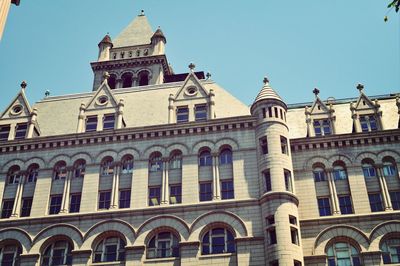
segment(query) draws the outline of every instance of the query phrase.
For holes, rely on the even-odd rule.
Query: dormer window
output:
[[[330,120],[326,119],[322,119],[324,120],[314,120],[313,124],[315,133],[315,136],[331,135],[332,133]]]
[[[189,110],[187,106],[180,106],[182,107],[177,107],[177,123],[188,122],[189,116]]]
[[[115,123],[115,114],[106,114],[105,116],[104,114],[103,125],[103,130],[112,129],[114,129]]]
[[[379,130],[378,129],[376,119],[374,115],[361,115],[359,119],[360,121],[362,132],[366,132]]]
[[[26,135],[27,129],[27,124],[25,123],[21,123],[23,124],[17,124],[15,134],[15,139],[24,139]]]
[[[96,131],[97,127],[97,116],[88,116],[86,120],[86,130],[84,131],[89,132]]]
[[[10,125],[4,125],[0,127],[0,141],[7,141],[9,136],[10,129]]]
[[[195,121],[206,121],[207,119],[207,106],[203,104],[201,105],[195,105]]]

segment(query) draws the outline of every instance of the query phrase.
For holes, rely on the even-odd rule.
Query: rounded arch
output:
[[[117,232],[125,237],[127,247],[130,246],[134,243],[136,236],[135,232],[132,226],[128,223],[122,220],[112,219],[114,220],[107,220],[97,223],[90,228],[85,234],[83,240],[83,244],[81,248],[83,250],[87,250],[91,249],[94,242],[97,238],[99,236],[106,232],[112,231]]]
[[[54,167],[56,163],[60,161],[64,161],[65,162],[67,166],[71,165],[71,160],[69,156],[64,154],[60,155],[58,155],[53,157],[50,159],[48,164],[49,168],[50,168]]]
[[[192,148],[192,153],[194,154],[198,154],[202,148],[206,147],[210,149],[211,152],[217,152],[217,150],[215,150],[215,144],[213,142],[206,140],[202,140],[204,141],[200,141],[194,144]]]
[[[154,145],[152,146],[151,146],[144,151],[143,156],[144,159],[149,158],[152,153],[155,152],[160,152],[162,156],[165,156],[166,152],[165,151],[165,147],[160,145]]]
[[[378,153],[377,157],[379,162],[382,162],[385,157],[391,157],[398,163],[400,163],[400,155],[397,151],[391,150],[386,150]]]
[[[6,229],[0,230],[0,237],[1,241],[5,240],[10,239],[17,241],[21,245],[22,249],[22,254],[24,254],[28,253],[31,248],[32,243],[32,239],[31,238],[27,232],[21,229],[17,228],[8,228]]]
[[[182,153],[182,155],[187,155],[189,153],[189,149],[185,144],[179,143],[175,143],[170,145],[166,148],[166,154],[171,155],[172,152],[176,150],[180,150]]]
[[[37,164],[39,167],[39,169],[41,169],[45,168],[46,164],[45,166],[45,162],[42,158],[36,157],[34,157],[30,159],[25,162],[25,169],[29,168],[29,166],[33,164]]]
[[[237,141],[231,138],[224,138],[219,140],[218,140],[215,145],[216,149],[217,147],[220,152],[223,148],[230,147],[231,150],[234,151],[239,149],[239,145]]]
[[[135,245],[145,245],[148,238],[154,230],[162,228],[169,228],[176,232],[181,240],[187,240],[189,237],[189,227],[185,221],[175,216],[169,215],[160,215],[151,218],[147,220],[138,228],[137,233],[137,237]]]
[[[248,236],[248,231],[245,224],[238,215],[225,211],[211,211],[200,216],[193,222],[190,228],[190,232],[189,241],[199,241],[202,232],[205,227],[211,224],[221,223],[229,225],[229,226],[237,237],[243,237]]]
[[[374,228],[373,229],[370,234],[370,246],[369,250],[372,251],[378,251],[381,241],[386,235],[396,233],[400,233],[400,220],[396,220],[392,221],[384,222],[378,225]]]
[[[103,159],[108,156],[112,158],[113,158],[114,162],[117,157],[117,152],[113,150],[105,150],[107,151],[103,151],[98,154],[95,158],[96,158],[95,162],[96,164],[100,164]]]
[[[56,224],[47,227],[41,230],[34,238],[32,242],[32,246],[31,253],[40,253],[41,249],[42,249],[44,244],[55,236],[64,236],[70,240],[74,247],[74,249],[78,249],[82,245],[83,241],[83,236],[80,230],[76,227],[70,224]]]
[[[330,242],[331,239],[336,238],[345,237],[359,244],[362,252],[368,250],[369,244],[369,239],[362,231],[355,227],[347,225],[335,225],[325,229],[319,233],[315,240],[313,248],[313,255],[324,255],[326,247]]]
[[[146,69],[142,69],[137,72],[138,84],[140,86],[144,86],[149,85],[150,80],[152,75],[150,70]]]
[[[24,169],[25,164],[22,160],[18,159],[13,159],[9,161],[8,161],[3,167],[1,171],[1,172],[6,173],[8,172],[10,168],[16,165],[17,166],[21,168],[19,169]]]
[[[122,82],[122,88],[128,88],[133,86],[133,79],[134,75],[133,73],[129,71],[124,71],[126,72],[123,72],[121,76]]]
[[[313,169],[313,165],[318,164],[323,164],[326,168],[329,164],[328,159],[324,157],[320,156],[315,156],[313,157],[312,157],[308,160],[305,161],[303,168],[305,170]]]
[[[117,159],[117,161],[121,161],[124,156],[127,155],[132,155],[135,160],[136,158],[136,160],[140,158],[140,152],[133,148],[127,148],[118,152]]]
[[[352,163],[352,162],[350,158],[346,156],[341,154],[331,156],[328,160],[328,165],[329,167],[333,166],[336,161],[342,161],[348,168]]]
[[[93,159],[92,156],[87,153],[81,153],[83,152],[75,154],[71,158],[71,162],[74,163],[79,160],[81,159],[85,160],[86,163],[89,164],[93,163]]]
[[[376,154],[371,152],[361,152],[356,156],[354,161],[357,165],[361,165],[363,160],[366,159],[370,159],[374,161],[376,163],[378,158]]]

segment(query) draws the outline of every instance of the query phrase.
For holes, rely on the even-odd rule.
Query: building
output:
[[[143,12],[113,40],[107,35],[99,42],[99,59],[91,64],[94,74],[93,90],[72,95],[48,96],[31,107],[25,95],[26,83],[21,83],[21,89],[0,117],[0,197],[1,207],[0,232],[0,258],[2,265],[292,265],[371,265],[398,264],[400,257],[400,183],[398,167],[400,160],[399,98],[394,94],[370,97],[365,94],[363,85],[358,85],[359,98],[320,100],[318,88],[314,90],[314,102],[289,105],[274,91],[267,77],[251,108],[242,103],[190,63],[188,73],[174,74],[165,54],[166,38],[160,28],[153,32]]]
[[[9,10],[11,4],[14,4],[18,6],[20,4],[20,0],[0,0],[0,40],[1,40],[4,29],[8,14]]]

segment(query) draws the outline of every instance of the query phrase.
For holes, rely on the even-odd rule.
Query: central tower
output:
[[[110,73],[110,77],[108,83],[111,89],[151,85],[163,83],[165,75],[170,75],[171,71],[165,53],[166,38],[159,27],[154,33],[142,9],[141,14],[136,17],[114,40],[107,34],[98,45],[99,49],[98,61],[90,64],[94,73],[94,77],[93,90],[97,90],[103,81],[103,73],[106,71]]]

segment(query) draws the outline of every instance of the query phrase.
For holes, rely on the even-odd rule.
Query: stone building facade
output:
[[[99,44],[99,59],[91,64],[94,74],[93,91],[78,94],[46,97],[31,107],[25,95],[26,83],[0,117],[0,257],[1,265],[331,265],[379,265],[400,263],[400,183],[398,167],[400,160],[399,98],[395,95],[368,97],[360,83],[358,98],[322,101],[314,89],[315,100],[310,103],[289,105],[283,101],[271,86],[267,78],[250,108],[232,96],[202,72],[195,72],[195,65],[189,64],[189,73],[175,74],[168,62],[165,52],[166,39],[160,28],[153,32],[145,15],[141,14],[113,41],[107,34]]]

